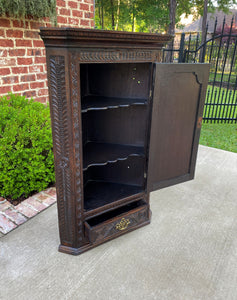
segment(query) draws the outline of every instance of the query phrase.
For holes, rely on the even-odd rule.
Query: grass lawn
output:
[[[206,105],[204,109],[204,113],[205,117],[210,117],[215,118],[213,117],[222,118],[235,119],[237,115],[237,111],[236,107],[237,101],[237,91],[235,90],[227,89],[222,87],[221,89],[218,87],[208,85],[207,92],[206,101]]]
[[[203,123],[202,126],[200,140],[200,144],[203,145],[220,149],[237,153],[237,124],[217,123]]]
[[[209,79],[209,81],[213,81],[214,80],[214,76],[216,82],[220,82],[222,78],[223,83],[224,82],[226,82],[230,81],[230,85],[234,86],[236,81],[236,74],[237,73],[233,72],[230,77],[229,74],[229,72],[223,73],[223,77],[221,72],[217,73],[216,72],[216,77],[215,77],[215,73],[214,72],[210,72]]]
[[[237,123],[232,124],[230,123],[204,123],[203,121],[200,139],[200,144],[207,146],[225,150],[237,153]],[[237,91],[229,90],[225,88],[213,87],[210,85],[208,85],[206,103],[216,104],[214,105],[206,105],[204,111],[204,115],[207,117],[230,118],[236,119],[237,115],[236,103],[237,95]],[[216,105],[220,103],[228,104],[226,105]]]

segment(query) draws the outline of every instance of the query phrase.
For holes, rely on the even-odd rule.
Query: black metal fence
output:
[[[205,36],[205,42],[201,45],[201,38],[199,33],[186,35],[182,32],[179,44],[175,47],[174,43],[168,48],[163,49],[163,62],[184,63],[197,63],[201,62],[210,63],[211,66],[203,117],[204,122],[212,122],[237,123],[237,41],[237,29],[234,24],[234,19],[233,17],[230,27],[226,24],[224,19],[221,27],[217,28],[217,19],[216,19],[213,33],[208,33],[208,24],[207,26]]]

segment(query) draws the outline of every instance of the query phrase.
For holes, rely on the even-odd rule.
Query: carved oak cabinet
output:
[[[192,179],[194,173],[204,102],[208,77],[209,66],[204,64],[159,64],[161,48],[171,37],[167,35],[105,31],[67,28],[42,28],[40,33],[46,47],[50,103],[53,135],[59,227],[61,243],[59,247],[60,251],[76,255],[107,241],[150,223],[149,193],[155,190]]]

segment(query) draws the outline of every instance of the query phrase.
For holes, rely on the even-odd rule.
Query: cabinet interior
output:
[[[100,215],[87,220],[87,222],[91,227],[96,226],[102,223],[112,219],[112,218],[120,216],[129,212],[132,210],[142,206],[143,205],[147,205],[145,204],[147,203],[142,200],[138,200],[123,206],[111,211],[104,213]]]
[[[151,71],[151,63],[128,63],[104,64],[81,64],[80,68],[81,88],[82,137],[83,145],[83,171],[84,193],[84,210],[91,210],[144,191],[146,186],[147,140],[148,121],[149,111],[149,98]]]

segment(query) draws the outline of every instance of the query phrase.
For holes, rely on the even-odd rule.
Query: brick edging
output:
[[[56,202],[56,189],[55,187],[49,188],[36,194],[33,196],[26,199],[16,206],[13,205],[8,201],[0,196],[0,237],[5,235],[14,229],[19,227],[22,224],[50,206]]]

